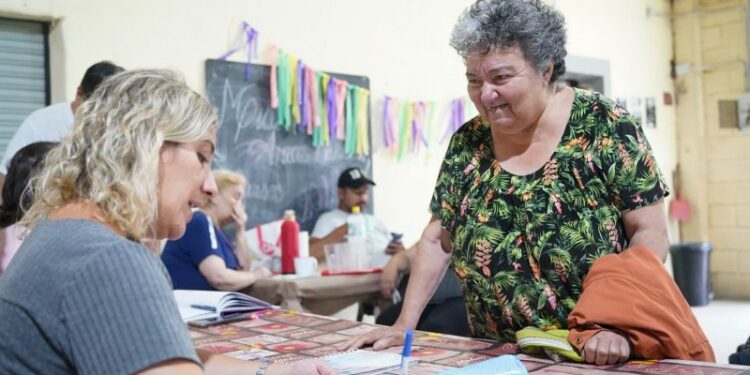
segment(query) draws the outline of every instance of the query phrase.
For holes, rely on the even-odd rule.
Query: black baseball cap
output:
[[[366,184],[375,185],[374,181],[373,181],[366,177],[362,171],[359,168],[354,167],[348,168],[341,173],[338,180],[338,187],[341,188],[347,187],[348,188],[359,188]]]

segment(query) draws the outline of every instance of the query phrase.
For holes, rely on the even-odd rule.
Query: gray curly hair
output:
[[[157,189],[160,149],[165,142],[186,143],[195,141],[218,126],[216,109],[203,97],[189,88],[179,74],[165,70],[131,70],[116,75],[106,80],[76,111],[73,130],[46,157],[43,170],[35,177],[32,183],[35,199],[21,223],[30,228],[39,220],[68,203],[88,199],[101,210],[104,220],[112,223],[135,239],[154,238],[157,213]]]
[[[552,61],[553,68],[549,83],[554,82],[565,73],[566,41],[566,32],[564,18],[556,9],[537,0],[478,0],[463,12],[453,29],[450,44],[464,58],[474,53],[486,53],[495,48],[506,48],[518,46],[525,58],[533,64],[538,72],[544,72]]]

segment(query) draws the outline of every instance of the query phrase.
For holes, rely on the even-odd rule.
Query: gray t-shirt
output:
[[[181,358],[200,363],[174,300],[167,272],[157,256],[142,245],[129,241],[96,222],[83,220],[40,221],[26,240],[0,280],[0,374],[46,374],[69,373],[94,374],[121,374],[138,372],[165,360]]]

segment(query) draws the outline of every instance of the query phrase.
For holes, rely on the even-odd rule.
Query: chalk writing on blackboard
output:
[[[370,157],[350,157],[345,154],[342,141],[333,141],[327,147],[313,148],[309,135],[283,131],[276,123],[276,111],[270,107],[269,81],[270,67],[262,65],[253,65],[252,81],[245,81],[244,63],[206,60],[206,90],[209,100],[217,107],[220,118],[214,168],[226,168],[244,174],[248,181],[244,200],[248,213],[248,227],[252,227],[281,218],[285,209],[295,209],[302,230],[311,230],[317,217],[323,212],[335,208],[338,203],[336,183],[340,172],[350,166],[356,166],[372,176],[372,163]],[[365,88],[370,86],[366,77],[335,74],[328,74]]]

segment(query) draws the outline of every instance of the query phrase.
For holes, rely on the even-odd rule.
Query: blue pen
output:
[[[405,340],[403,349],[402,354],[401,367],[401,371],[403,375],[408,375],[408,362],[411,352],[411,345],[413,337],[413,330],[407,330],[405,336]]]
[[[190,305],[191,309],[192,308],[209,311],[212,312],[216,312],[216,308],[212,306],[204,305]]]

